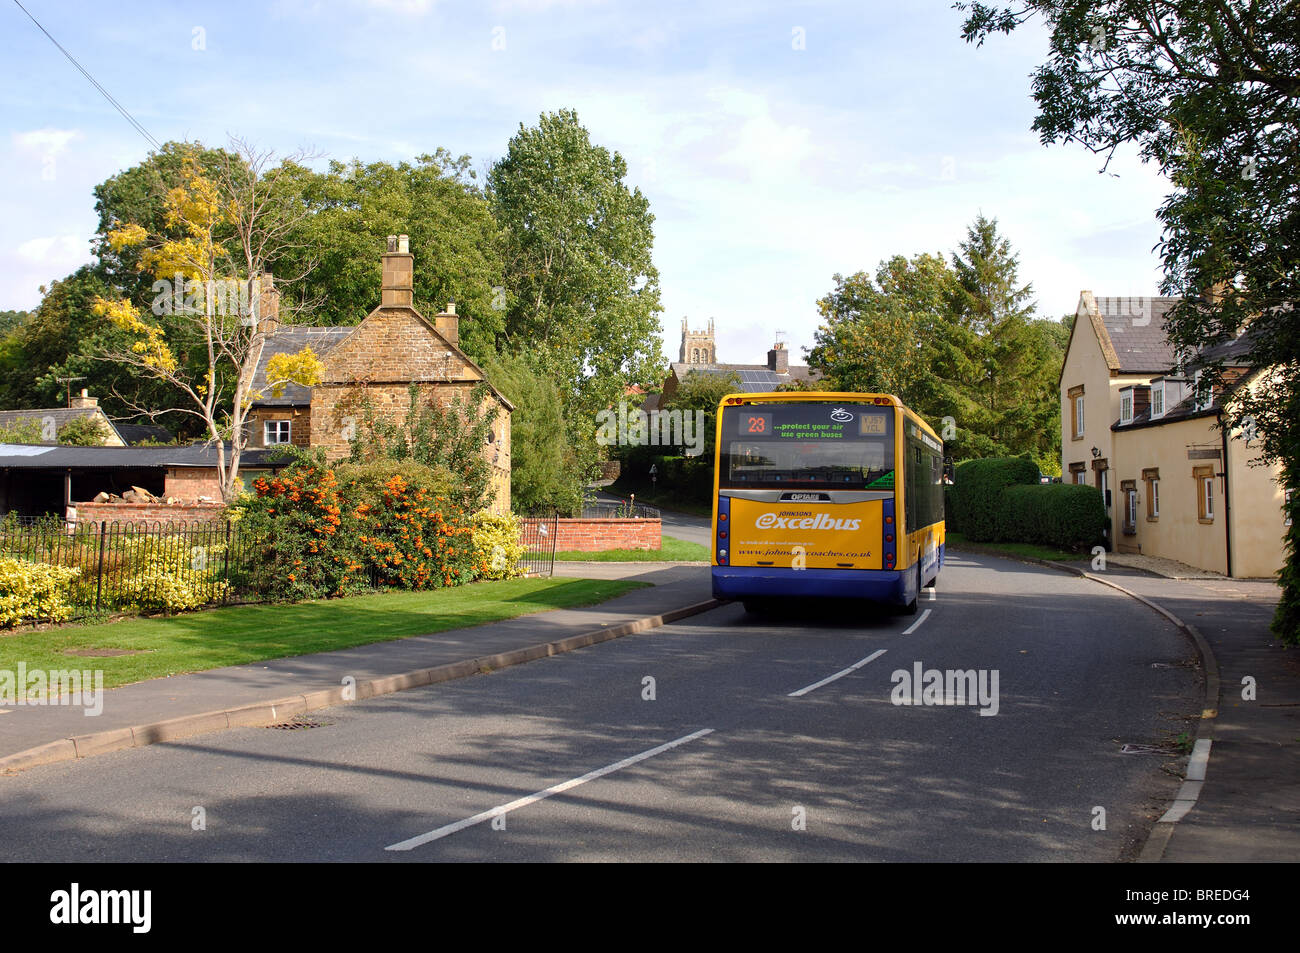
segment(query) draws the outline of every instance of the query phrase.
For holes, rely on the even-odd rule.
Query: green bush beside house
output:
[[[1014,542],[1042,544],[1079,552],[1101,541],[1107,519],[1101,494],[1095,487],[1069,484],[1040,484],[1037,464],[1025,458],[987,458],[967,461],[957,468],[953,486],[945,488],[946,524],[949,531],[962,533],[973,542]]]

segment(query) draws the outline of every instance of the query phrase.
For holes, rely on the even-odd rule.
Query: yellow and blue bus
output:
[[[715,598],[742,600],[750,610],[790,597],[855,598],[896,605],[915,613],[921,588],[934,584],[944,560],[944,447],[931,427],[894,396],[878,394],[791,392],[727,395],[719,404],[713,490],[712,588]]]

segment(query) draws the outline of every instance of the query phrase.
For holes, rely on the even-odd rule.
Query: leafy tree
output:
[[[7,310],[9,311],[0,311],[0,337],[8,335],[12,333],[26,323],[30,316],[27,311]]]
[[[511,490],[512,508],[519,513],[558,511],[567,514],[573,514],[581,505],[582,481],[575,456],[567,444],[560,394],[553,380],[537,367],[535,359],[526,354],[494,356],[482,365],[493,385],[515,406],[511,419]]]
[[[980,45],[994,32],[1010,33],[1027,20],[1041,16],[1050,30],[1049,58],[1033,73],[1033,94],[1040,111],[1033,125],[1044,143],[1075,142],[1109,160],[1120,146],[1133,142],[1143,160],[1155,163],[1174,186],[1157,213],[1164,227],[1162,293],[1181,299],[1166,318],[1170,341],[1188,354],[1235,337],[1248,325],[1251,363],[1274,371],[1263,386],[1234,403],[1225,416],[1226,427],[1253,429],[1262,439],[1264,460],[1280,463],[1286,486],[1300,486],[1300,308],[1300,162],[1300,40],[1295,3],[1287,0],[1023,0],[1013,5],[977,2],[956,4],[967,13],[962,35]],[[1300,494],[1290,503],[1287,563],[1281,574],[1283,592],[1273,626],[1276,635],[1300,644]],[[1212,364],[1204,386],[1215,387],[1221,375]]]
[[[1050,466],[1059,454],[1059,401],[1057,386],[1063,352],[1054,349],[1052,331],[1042,322],[1033,320],[1032,286],[1018,284],[1019,259],[1007,239],[997,233],[997,223],[980,214],[951,258],[957,281],[954,302],[958,324],[972,342],[975,403],[966,409],[974,414],[973,421],[955,417],[958,428],[966,426],[986,435],[997,447],[1016,452],[1029,451],[1041,466]]]
[[[89,416],[79,416],[70,420],[57,430],[57,442],[64,445],[79,446],[105,446],[111,434],[101,418]]]
[[[17,408],[58,405],[63,402],[64,387],[52,378],[58,376],[88,376],[64,374],[69,356],[80,353],[83,345],[105,326],[105,322],[91,311],[95,298],[109,292],[109,287],[96,273],[92,266],[82,266],[73,274],[42,289],[43,299],[26,322],[6,337],[0,351],[0,362],[6,372],[0,380],[0,407]],[[94,386],[100,382],[87,382],[81,386]]]
[[[861,272],[847,278],[836,274],[836,288],[818,303],[823,319],[808,361],[826,377],[818,387],[848,391],[893,393],[938,428],[947,417],[955,424],[946,434],[947,452],[957,459],[1030,453],[1047,473],[1054,469],[1059,443],[1059,416],[1056,384],[1064,349],[1058,323],[1032,319],[1032,306],[1025,303],[1030,289],[1016,284],[1017,260],[1008,242],[997,234],[995,222],[979,216],[949,264],[942,255],[896,256],[879,264],[874,277]]]
[[[125,225],[137,225],[161,240],[180,241],[188,237],[184,225],[170,217],[169,196],[185,179],[187,169],[194,164],[206,169],[223,168],[243,161],[237,154],[223,149],[210,149],[198,143],[169,141],[139,164],[111,177],[94,188],[95,210],[99,217],[97,233],[92,242],[97,261],[93,269],[99,278],[118,289],[122,295],[142,304],[153,298],[150,287],[154,279],[152,271],[142,265],[143,247],[112,242],[111,235]],[[231,254],[237,254],[234,232],[226,228],[215,236]]]
[[[259,309],[268,290],[265,276],[283,248],[301,208],[277,200],[277,181],[283,169],[271,167],[268,153],[257,154],[241,142],[239,159],[208,170],[195,150],[184,161],[181,184],[168,191],[166,228],[183,232],[180,238],[154,234],[138,223],[124,223],[108,234],[109,245],[116,250],[132,249],[138,267],[152,274],[163,291],[148,316],[130,297],[98,298],[92,310],[109,321],[130,343],[104,353],[101,357],[173,388],[181,398],[171,409],[199,419],[217,451],[217,468],[223,497],[230,502],[240,493],[239,464],[247,440],[245,424],[252,401],[258,397],[251,384],[268,337],[267,324],[258,320]],[[295,355],[277,354],[267,364],[267,376],[273,395],[288,382],[310,385],[318,382],[321,365],[308,348]],[[158,409],[140,405],[132,409],[152,417]],[[206,358],[185,360],[186,351]]]
[[[568,439],[587,470],[600,458],[592,427],[597,412],[616,403],[628,382],[647,384],[660,376],[661,356],[659,278],[651,257],[653,219],[646,196],[623,183],[628,170],[622,155],[594,145],[574,111],[542,114],[536,127],[520,129],[489,174],[490,195],[497,221],[505,232],[507,288],[505,351],[533,350],[562,389]]]
[[[506,292],[499,230],[467,156],[454,157],[440,148],[433,155],[420,155],[414,163],[333,163],[321,174],[301,166],[291,169],[283,185],[312,213],[300,220],[293,234],[294,244],[280,259],[288,274],[307,273],[296,292],[321,324],[355,325],[378,304],[384,236],[408,233],[415,256],[414,284],[416,305],[430,317],[455,300],[460,318],[460,347],[479,363],[497,349],[505,328]]]
[[[680,411],[684,415],[693,415],[698,411],[703,413],[703,448],[699,458],[707,460],[712,458],[716,445],[717,411],[723,396],[741,391],[740,380],[734,372],[728,374],[688,372],[674,393],[662,401],[661,408],[670,411]]]
[[[933,354],[929,346],[946,317],[949,302],[955,290],[955,279],[941,256],[921,254],[909,261],[901,255],[879,264],[874,278],[863,271],[850,276],[835,275],[836,288],[817,303],[823,321],[808,357],[810,364],[832,379],[835,389],[854,392],[895,393],[910,405],[919,402],[924,380],[932,374]]]

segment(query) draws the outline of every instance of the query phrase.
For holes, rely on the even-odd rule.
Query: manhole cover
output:
[[[330,724],[319,720],[297,716],[287,722],[279,723],[267,726],[268,728],[280,730],[292,730],[307,729],[324,726]]]

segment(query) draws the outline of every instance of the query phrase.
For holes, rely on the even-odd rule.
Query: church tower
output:
[[[713,318],[708,319],[707,331],[690,331],[687,319],[682,318],[682,341],[680,355],[680,362],[688,364],[712,364],[717,362]]]

